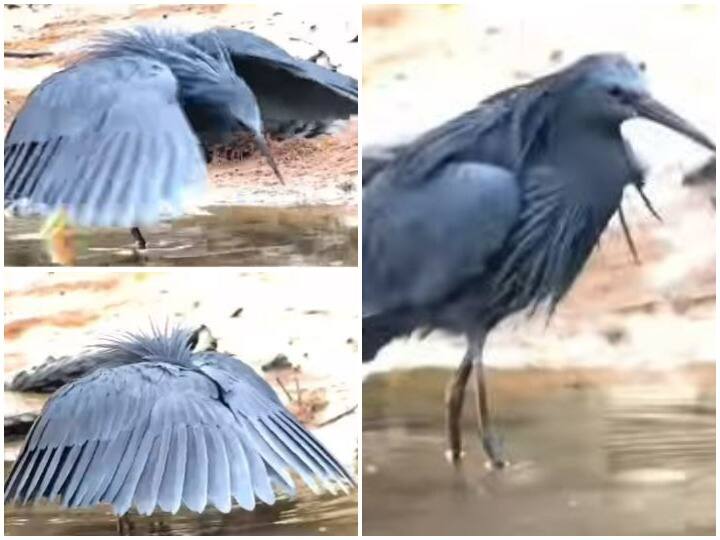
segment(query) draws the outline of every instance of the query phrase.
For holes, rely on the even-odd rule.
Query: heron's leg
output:
[[[488,405],[488,399],[485,380],[483,361],[483,351],[486,338],[485,332],[479,332],[474,335],[469,337],[473,368],[475,375],[477,412],[483,447],[488,457],[493,468],[503,468],[507,463],[501,456],[502,452],[501,441],[496,435],[492,426],[492,422]]]
[[[455,464],[459,463],[462,456],[461,429],[460,424],[462,410],[467,382],[472,369],[472,357],[470,348],[469,347],[459,367],[448,384],[445,395],[446,415],[446,425],[449,448],[447,452],[447,456],[450,461]]]
[[[136,243],[136,247],[139,249],[146,249],[146,242],[139,228],[134,226],[130,231]]]
[[[214,155],[212,149],[204,145],[200,145],[206,162],[206,164],[208,164],[212,163]]]
[[[117,532],[118,536],[123,536],[130,535],[132,531],[131,525],[126,513],[125,515],[117,516]]]

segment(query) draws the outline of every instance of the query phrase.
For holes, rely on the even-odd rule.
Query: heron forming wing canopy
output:
[[[311,121],[343,119],[357,113],[357,81],[350,77],[333,71],[308,61],[292,57],[285,51],[271,42],[251,33],[238,30],[223,28],[191,35],[190,39],[201,48],[212,46],[211,36],[217,35],[228,49],[238,75],[250,86],[260,105],[264,122]]]
[[[183,505],[199,513],[209,503],[223,512],[229,512],[233,497],[242,508],[252,510],[257,499],[271,505],[275,500],[274,486],[292,495],[296,490],[289,472],[296,472],[314,488],[314,476],[329,490],[334,479],[342,489],[353,482],[321,445],[285,410],[266,384],[246,366],[239,370],[210,365],[219,358],[203,355],[202,370],[171,363],[147,361],[98,371],[64,387],[48,401],[40,417],[33,426],[5,487],[5,502],[28,502],[43,498],[58,499],[66,506],[77,507],[111,503],[116,513],[122,515],[134,505],[141,514],[151,514],[156,507],[174,513]],[[153,344],[146,351],[161,350]],[[225,356],[227,363],[237,360]]]
[[[363,316],[370,316],[398,308],[427,306],[447,296],[462,282],[483,272],[490,258],[502,245],[519,216],[520,192],[514,176],[505,170],[491,165],[465,162],[446,165],[426,184],[410,186],[387,181],[383,174],[363,190]]]
[[[156,221],[164,215],[178,215],[205,185],[205,164],[197,141],[177,100],[177,82],[166,65],[152,59],[129,55],[85,60],[46,79],[29,96],[5,140],[5,201],[22,212],[43,214],[63,209],[76,224],[94,226],[136,226]]]

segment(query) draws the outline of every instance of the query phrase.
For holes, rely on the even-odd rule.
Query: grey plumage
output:
[[[249,132],[277,174],[281,177],[262,136],[267,127],[289,133],[287,126],[298,122],[316,124],[312,129],[297,129],[298,134],[315,133],[322,127],[357,112],[357,81],[306,61],[293,58],[282,49],[252,34],[223,28],[192,35],[143,29],[106,33],[88,47],[81,60],[45,80],[31,94],[9,129],[5,142],[5,206],[20,215],[52,213],[62,209],[78,225],[137,227],[180,214],[189,204],[197,201],[205,185],[205,159],[202,149],[230,141],[236,132]]]
[[[227,354],[212,351],[195,353],[188,347],[189,332],[177,329],[170,331],[153,330],[151,334],[124,334],[101,345],[92,353],[126,361],[121,365],[96,371],[60,389],[48,401],[29,434],[5,485],[5,501],[23,504],[46,498],[70,507],[91,506],[100,503],[111,503],[116,514],[122,515],[134,506],[142,514],[150,514],[157,508],[174,513],[183,505],[199,513],[209,504],[227,513],[234,499],[243,509],[252,510],[257,500],[273,505],[276,490],[294,496],[295,486],[291,473],[297,474],[315,491],[346,492],[355,485],[350,474],[283,406],[269,385],[245,364]]]
[[[626,226],[620,203],[626,186],[637,188],[651,212],[655,212],[642,190],[645,175],[620,132],[621,122],[640,115],[678,131],[714,151],[714,144],[706,136],[651,97],[646,88],[642,66],[634,65],[621,55],[603,54],[586,57],[561,71],[489,97],[476,107],[409,142],[389,149],[372,149],[363,159],[363,360],[370,361],[387,342],[417,330],[443,329],[468,336],[469,348],[449,395],[451,447],[455,458],[459,457],[458,413],[471,365],[478,371],[480,395],[483,391],[481,356],[486,336],[503,318],[525,309],[532,313],[544,305],[550,314],[577,278],[612,215],[618,212]],[[491,441],[484,441],[494,463],[499,464]],[[478,410],[488,412],[483,396]],[[628,242],[635,248],[625,225]]]
[[[213,39],[219,39],[227,49],[236,71],[256,93],[265,124],[274,124],[291,121],[314,121],[347,118],[357,113],[357,102],[358,92],[356,80],[308,61],[293,57],[276,45],[249,32],[229,29],[218,29],[196,34],[191,37],[191,42],[206,49]]]
[[[403,333],[425,324],[464,332],[467,325],[491,327],[510,313],[548,301],[551,307],[557,304],[573,282],[611,216],[618,210],[624,187],[629,185],[642,189],[643,177],[618,130],[623,117],[604,119],[599,93],[624,84],[647,100],[640,71],[620,55],[595,55],[584,59],[557,74],[494,95],[473,109],[406,144],[383,151],[375,149],[363,162],[363,306],[366,328],[372,330],[374,318],[392,314],[407,321]],[[714,145],[696,132],[690,136],[713,149]],[[446,313],[457,308],[464,314]]]

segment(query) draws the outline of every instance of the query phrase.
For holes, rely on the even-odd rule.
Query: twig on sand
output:
[[[318,427],[322,427],[326,426],[354,413],[357,409],[358,405],[356,405],[345,411],[321,423],[316,426]]]
[[[42,57],[53,56],[54,53],[47,51],[30,52],[8,51],[4,51],[4,58],[16,58],[27,59],[38,58]]]
[[[290,393],[286,388],[279,377],[276,377],[276,381],[285,394],[289,402],[293,403],[293,399]]]

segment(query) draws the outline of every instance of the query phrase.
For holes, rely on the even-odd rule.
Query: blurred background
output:
[[[312,138],[270,142],[272,152],[288,183],[280,186],[264,159],[252,151],[216,152],[208,171],[209,187],[196,212],[148,229],[148,241],[158,249],[141,258],[131,249],[126,232],[109,230],[95,231],[77,230],[73,250],[58,244],[47,253],[38,234],[42,220],[5,220],[5,264],[15,266],[47,266],[53,263],[89,266],[121,265],[204,266],[284,266],[288,265],[349,266],[357,265],[357,118],[339,125],[336,133]],[[4,123],[5,131],[30,92],[42,80],[71,62],[88,42],[104,31],[143,26],[193,32],[220,26],[250,31],[275,43],[294,56],[312,61],[359,79],[359,15],[357,6],[336,5],[172,4],[109,4],[3,4],[4,52]]]
[[[6,385],[20,371],[41,364],[51,357],[74,356],[109,335],[126,330],[148,330],[150,323],[183,324],[193,329],[205,324],[217,342],[218,351],[231,353],[254,368],[272,385],[281,400],[328,448],[352,473],[357,473],[358,381],[358,321],[356,302],[357,272],[351,269],[292,269],[260,274],[232,270],[192,270],[147,273],[79,272],[48,273],[43,271],[6,269],[4,283],[4,376]],[[296,500],[282,500],[270,507],[259,505],[254,513],[238,509],[226,515],[210,508],[200,515],[185,510],[176,516],[133,517],[138,534],[243,534],[355,534],[357,529],[357,493],[345,497],[315,496],[303,485]],[[67,511],[49,503],[34,506],[5,508],[5,533],[10,535],[45,534],[114,534],[116,522],[108,507]],[[15,415],[39,412],[48,395],[4,391],[5,436],[5,475],[16,457],[23,437],[8,435],[18,427]]]
[[[714,157],[685,139],[643,120],[626,123],[622,130],[641,159],[651,167],[646,190],[664,221],[658,224],[634,193],[627,193],[626,211],[642,262],[635,264],[615,218],[576,284],[550,323],[518,316],[491,334],[486,352],[491,404],[513,468],[496,475],[485,471],[471,406],[465,410],[466,460],[459,475],[444,463],[443,394],[446,382],[464,354],[465,339],[435,333],[424,339],[399,340],[384,349],[367,370],[363,391],[364,533],[372,534],[713,534],[715,529],[715,279],[716,233]],[[476,105],[486,95],[557,70],[588,53],[615,51],[646,62],[652,94],[713,137],[717,133],[716,10],[710,3],[662,5],[607,3],[506,5],[486,2],[471,5],[371,5],[363,9],[363,147],[406,141]]]

